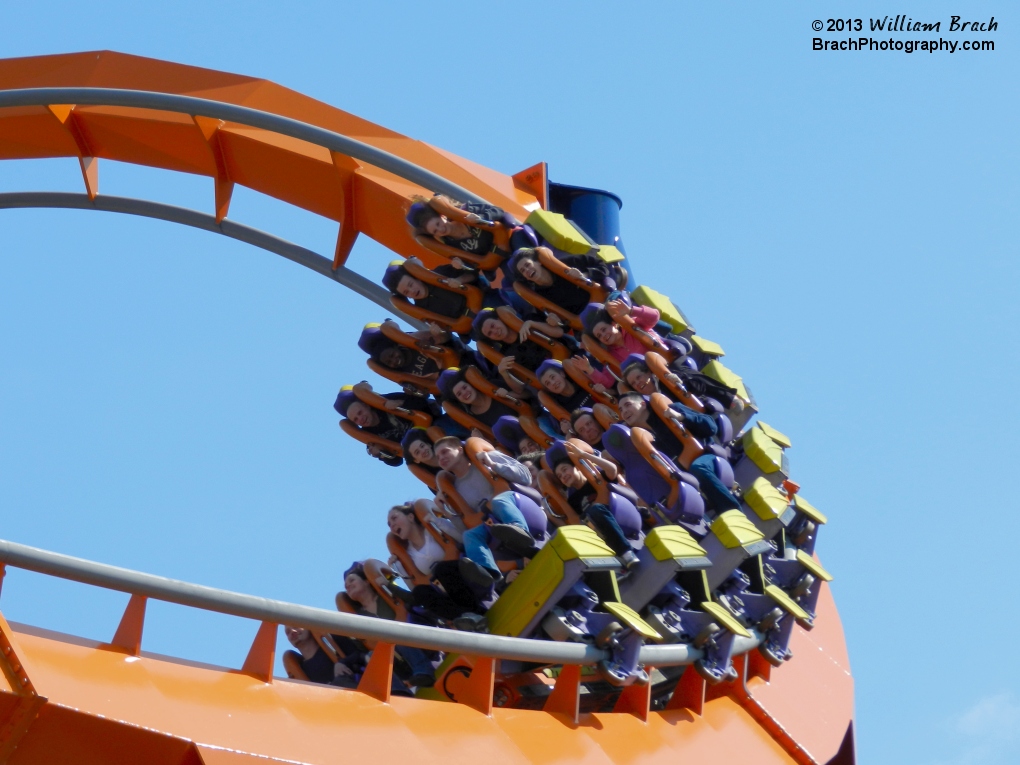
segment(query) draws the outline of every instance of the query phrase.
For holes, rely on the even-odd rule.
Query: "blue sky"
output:
[[[5,6],[3,57],[108,49],[263,77],[507,173],[547,160],[553,180],[610,189],[624,199],[623,234],[638,280],[670,294],[755,391],[765,420],[791,436],[793,477],[832,521],[819,541],[848,638],[857,691],[858,742],[862,763],[1006,763],[1020,757],[1016,597],[1017,502],[1014,496],[1018,325],[1018,19],[1004,3],[853,4],[854,18],[904,13],[920,20],[999,20],[994,53],[814,53],[811,21],[849,13],[845,4],[516,3],[511,5],[376,3],[179,3],[157,6],[39,2]],[[5,539],[214,586],[328,607],[350,560],[384,553],[384,510],[421,492],[412,476],[366,459],[361,446],[341,436],[331,406],[337,387],[369,376],[354,342],[363,323],[382,319],[381,311],[326,280],[267,253],[211,235],[150,221],[86,212],[0,210],[0,515]],[[112,635],[126,596],[12,571],[0,604],[9,618],[106,640]],[[256,627],[249,622],[151,603],[145,649],[238,666]],[[212,211],[212,181],[107,163],[101,165],[101,193],[132,195]],[[328,254],[335,239],[335,224],[238,188],[230,216]],[[82,190],[75,160],[0,163],[0,190]],[[350,265],[374,277],[389,257],[378,245],[360,240]]]

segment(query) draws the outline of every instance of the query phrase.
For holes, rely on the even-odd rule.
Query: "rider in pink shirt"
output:
[[[660,312],[654,308],[637,305],[629,307],[623,300],[611,300],[604,305],[592,303],[583,310],[580,317],[586,332],[591,335],[621,364],[629,355],[637,353],[643,355],[647,349],[636,337],[622,330],[615,320],[629,315],[638,327],[652,333],[660,318]],[[609,389],[615,385],[616,379],[608,369],[596,370],[587,363],[586,373],[592,381]],[[580,362],[584,368],[587,358]]]

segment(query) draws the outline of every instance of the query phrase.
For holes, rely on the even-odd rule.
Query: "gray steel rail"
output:
[[[319,630],[359,638],[382,640],[390,643],[464,654],[547,664],[593,664],[604,658],[605,652],[590,645],[467,633],[336,612],[243,594],[180,581],[60,554],[0,539],[0,563],[17,568],[154,599],[240,617]],[[689,664],[702,656],[700,651],[685,645],[643,646],[640,658],[646,665],[659,667]],[[743,653],[757,646],[760,637],[752,640],[738,638],[737,653]]]
[[[408,160],[344,135],[287,117],[251,108],[213,100],[181,95],[135,90],[85,87],[46,87],[0,91],[0,108],[65,104],[145,108],[213,118],[262,129],[302,140],[368,163],[434,192],[440,192],[460,201],[487,202],[482,197]]]
[[[423,323],[397,311],[390,300],[390,292],[363,276],[343,266],[335,270],[331,260],[296,244],[257,229],[226,219],[217,224],[214,216],[195,210],[151,201],[124,197],[101,195],[92,200],[85,194],[61,192],[0,192],[0,209],[50,208],[92,210],[134,215],[171,222],[223,235],[277,254],[341,284],[378,305],[419,329],[426,328]]]

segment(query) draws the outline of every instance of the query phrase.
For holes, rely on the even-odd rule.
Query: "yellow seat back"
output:
[[[661,319],[669,323],[672,327],[674,332],[681,333],[691,328],[686,316],[667,296],[651,288],[642,285],[631,291],[631,298],[635,304],[654,308],[660,312]]]
[[[579,559],[583,565],[574,567],[578,579],[590,565],[596,568],[619,565],[614,553],[590,527],[578,526],[562,526],[499,598],[486,615],[491,635],[518,636],[548,604],[549,598],[564,584],[565,564]]]
[[[547,242],[556,249],[575,255],[581,255],[590,252],[593,248],[588,239],[568,220],[562,214],[540,209],[531,212],[525,222],[533,228]]]

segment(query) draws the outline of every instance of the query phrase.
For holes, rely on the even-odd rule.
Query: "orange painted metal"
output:
[[[278,625],[270,622],[262,622],[250,648],[241,671],[246,673],[257,679],[267,682],[271,682],[275,659],[276,641],[278,630]]]
[[[712,699],[703,702],[699,714],[685,708],[643,713],[643,689],[634,688],[614,713],[574,715],[550,699],[548,711],[500,709],[485,704],[482,686],[492,694],[492,660],[471,659],[475,667],[458,688],[461,704],[393,697],[385,703],[367,693],[281,679],[267,684],[241,671],[215,668],[144,654],[136,658],[106,645],[17,625],[10,635],[18,657],[26,657],[34,686],[46,695],[31,703],[8,682],[0,691],[0,726],[20,719],[18,743],[9,762],[21,764],[76,762],[114,763],[124,761],[126,753],[144,762],[186,762],[190,752],[221,751],[293,762],[328,763],[342,756],[364,762],[387,762],[410,753],[450,764],[477,763],[478,756],[533,763],[668,761],[678,758],[694,762],[826,763],[839,749],[852,714],[852,680],[837,660],[846,654],[832,599],[824,592],[818,610],[818,628],[809,634],[797,627],[793,643],[796,659],[772,671],[772,681],[750,680],[744,697],[733,684],[713,687]],[[795,757],[786,752],[771,727],[779,726],[809,757]],[[93,759],[75,759],[84,748],[94,753]],[[568,670],[563,697],[572,684]]]
[[[123,649],[131,655],[137,656],[141,650],[141,646],[147,598],[141,595],[132,595],[126,608],[113,639],[110,644]]]
[[[379,646],[363,689],[352,691],[288,680],[270,682],[277,627],[263,623],[241,670],[217,669],[140,653],[145,600],[131,600],[111,646],[18,626],[16,634],[0,616],[0,761],[20,765],[140,761],[181,765],[239,765],[250,762],[393,762],[409,757],[452,765],[485,761],[521,763],[746,762],[763,763],[826,762],[838,754],[853,716],[853,688],[841,625],[829,592],[823,588],[812,633],[795,628],[792,661],[774,670],[753,655],[740,661],[740,683],[709,687],[689,668],[664,712],[649,712],[649,691],[631,687],[620,696],[615,714],[578,714],[579,669],[566,667],[544,711],[492,708],[495,661],[486,657],[470,658],[471,673],[458,676],[458,704],[388,697],[393,648]],[[339,225],[334,264],[343,264],[360,233],[396,252],[436,264],[438,256],[416,243],[403,217],[412,196],[431,192],[350,157],[272,132],[202,117],[147,109],[52,104],[45,107],[0,108],[0,159],[67,157],[79,161],[89,196],[97,196],[99,159],[111,159],[207,176],[213,181],[211,200],[217,219],[226,217],[236,183],[332,219]],[[71,86],[137,89],[202,97],[276,113],[347,135],[411,161],[489,200],[521,219],[545,200],[547,173],[542,163],[510,177],[401,135],[267,81],[111,52],[0,60],[0,89]]]
[[[377,642],[373,648],[371,657],[358,685],[358,690],[382,702],[386,702],[390,700],[391,693],[395,647],[393,644]]]
[[[165,111],[120,107],[57,105],[0,109],[0,159],[71,157],[80,158],[90,197],[99,192],[95,158],[110,159],[206,176],[214,180],[212,201],[217,219],[226,215],[233,185],[238,183],[338,222],[335,264],[343,264],[358,233],[363,233],[403,256],[416,255],[428,264],[438,263],[439,257],[417,244],[403,218],[412,196],[431,192],[364,163],[299,140],[255,128]],[[535,191],[544,189],[544,173],[533,167],[523,173],[531,182],[505,175],[387,129],[273,83],[263,80],[107,51],[0,60],[0,89],[71,86],[134,89],[193,96],[236,104],[296,119],[355,138],[418,164],[483,197],[521,219],[539,203]]]
[[[576,665],[565,665],[556,681],[554,688],[546,700],[542,710],[548,713],[561,714],[566,715],[570,721],[576,724],[580,716],[580,689],[581,667]]]
[[[393,697],[387,704],[360,692],[283,679],[267,684],[239,672],[148,656],[132,657],[95,643],[17,625],[17,641],[32,661],[33,679],[48,699],[9,759],[13,765],[111,764],[129,761],[164,763],[201,762],[188,752],[223,751],[297,763],[398,763],[409,759],[452,765],[477,765],[479,761],[523,763],[744,762],[789,765],[793,760],[731,699],[724,697],[708,703],[700,719],[685,711],[652,712],[645,723],[633,714],[585,714],[577,723],[547,712],[493,708],[488,716],[466,705]],[[2,691],[0,700],[7,701],[10,692]]]

